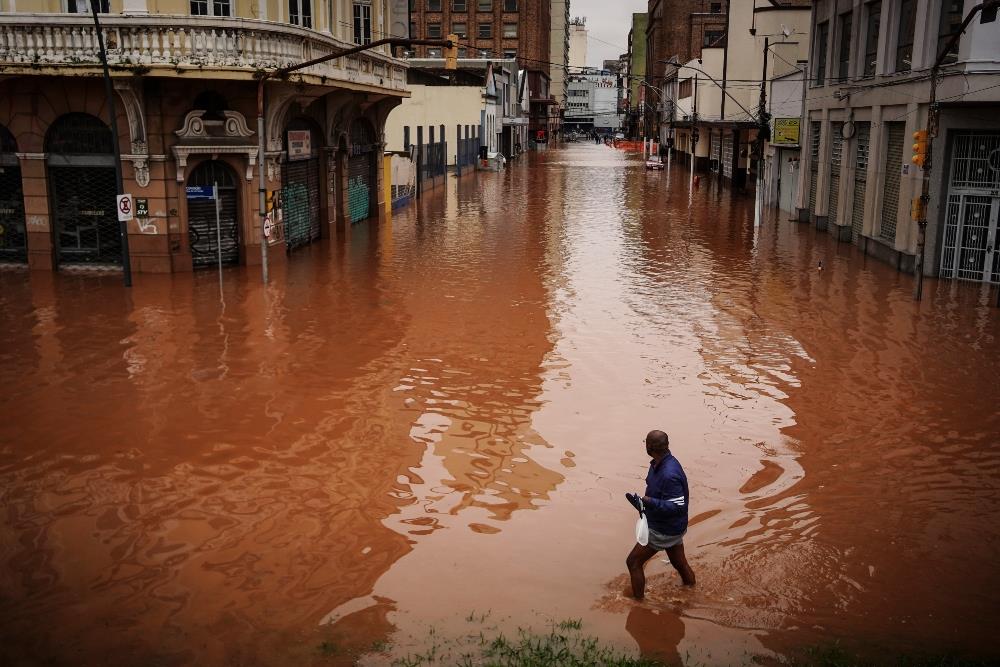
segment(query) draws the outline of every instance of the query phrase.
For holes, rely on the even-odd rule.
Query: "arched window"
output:
[[[113,141],[110,129],[99,119],[89,114],[76,112],[62,115],[50,126],[45,139],[45,150],[49,153],[69,155],[106,154],[113,153]]]

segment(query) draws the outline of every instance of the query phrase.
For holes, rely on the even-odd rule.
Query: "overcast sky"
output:
[[[570,11],[571,17],[585,16],[587,18],[588,42],[587,65],[600,67],[605,59],[616,59],[621,54],[627,52],[627,38],[631,25],[632,12],[646,12],[648,5],[648,0],[570,0]]]

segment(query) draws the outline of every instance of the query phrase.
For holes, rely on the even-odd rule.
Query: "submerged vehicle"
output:
[[[657,155],[651,155],[646,162],[646,170],[663,170],[665,166],[661,157]]]

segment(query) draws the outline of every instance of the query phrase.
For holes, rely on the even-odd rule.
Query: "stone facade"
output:
[[[272,47],[287,35],[295,40],[312,31],[243,21],[232,33],[216,28],[214,42],[201,39],[197,17],[151,16],[143,19],[108,16],[106,32],[112,72],[123,190],[142,202],[145,214],[127,223],[129,254],[132,272],[167,273],[218,264],[210,250],[215,239],[197,237],[188,185],[209,167],[226,182],[227,263],[255,264],[261,261],[262,228],[259,207],[259,170],[263,168],[272,223],[268,260],[281,262],[294,245],[289,227],[293,206],[297,221],[308,227],[304,243],[349,230],[360,217],[380,218],[384,213],[381,160],[383,127],[388,113],[405,96],[405,65],[382,51],[313,69],[288,81],[273,80],[264,84],[265,165],[258,162],[256,65],[264,58],[286,58],[269,63],[274,67],[303,59],[282,46],[266,54],[265,31],[273,31]],[[123,262],[115,209],[114,160],[105,87],[93,51],[79,45],[93,30],[87,16],[61,14],[46,18],[47,42],[21,41],[27,48],[0,52],[0,60],[8,76],[0,81],[0,137],[10,137],[7,148],[0,147],[0,162],[10,182],[23,191],[23,212],[8,204],[0,208],[0,227],[26,230],[25,248],[6,248],[2,261],[25,261],[32,269],[51,270],[74,264],[113,265]],[[38,20],[38,15],[0,17],[1,43],[13,43]],[[75,122],[97,137],[92,148],[63,139]],[[289,151],[290,130],[309,136],[299,151]],[[248,31],[240,53],[227,51],[243,29]],[[317,34],[315,45],[304,55],[322,55],[315,48],[335,41]],[[131,41],[148,45],[137,61],[131,53]],[[75,31],[77,42],[61,40],[60,31]],[[371,169],[358,168],[360,154],[370,161]],[[259,58],[242,67],[239,58]],[[306,184],[291,192],[292,181]],[[9,177],[16,168],[20,179]]]

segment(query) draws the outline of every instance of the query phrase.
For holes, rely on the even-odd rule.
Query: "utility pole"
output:
[[[340,51],[307,61],[268,72],[261,72],[258,77],[257,104],[259,195],[259,211],[261,238],[262,279],[265,285],[268,281],[268,261],[267,238],[264,233],[267,215],[266,207],[265,152],[266,141],[264,115],[264,87],[267,80],[276,76],[283,78],[294,72],[332,60],[388,45],[391,49],[399,46],[408,47],[420,45],[440,47],[448,50],[446,54],[446,69],[453,69],[456,62],[454,57],[457,53],[457,41],[398,38],[393,37],[379,40]],[[100,0],[90,0],[94,4]]]
[[[691,164],[690,177],[693,186],[697,145],[699,137],[699,132],[697,124],[698,120],[698,76],[696,73],[693,80],[693,106],[692,110],[691,149]]]
[[[914,301],[922,300],[925,247],[926,243],[927,207],[930,197],[930,185],[933,149],[933,141],[937,137],[940,111],[937,101],[937,88],[939,71],[943,62],[973,19],[979,12],[983,12],[982,23],[995,21],[1000,0],[987,0],[971,8],[958,31],[953,34],[948,42],[937,56],[931,69],[930,86],[930,97],[925,131],[916,133],[919,137],[914,137],[918,142],[914,147],[913,162],[922,168],[921,196],[912,203],[911,214],[918,224],[917,249],[914,268],[915,274]],[[1000,306],[1000,295],[998,295],[998,306]],[[922,150],[917,149],[918,144]]]
[[[103,75],[109,115],[109,121],[112,138],[113,152],[115,165],[116,193],[120,195],[125,194],[124,190],[119,140],[113,86],[110,75],[103,33],[99,20],[100,0],[90,0],[91,7],[99,49],[99,54],[103,68]],[[121,245],[124,284],[127,288],[132,286],[130,253],[127,230],[127,222],[119,221],[119,230]]]
[[[769,38],[765,36],[764,40],[763,63],[758,112],[758,129],[755,153],[757,164],[757,190],[756,197],[759,213],[758,220],[762,218],[764,200],[763,196],[764,182],[764,143],[769,140],[770,128],[766,104],[767,96],[766,88],[767,84],[767,74],[769,43]]]

